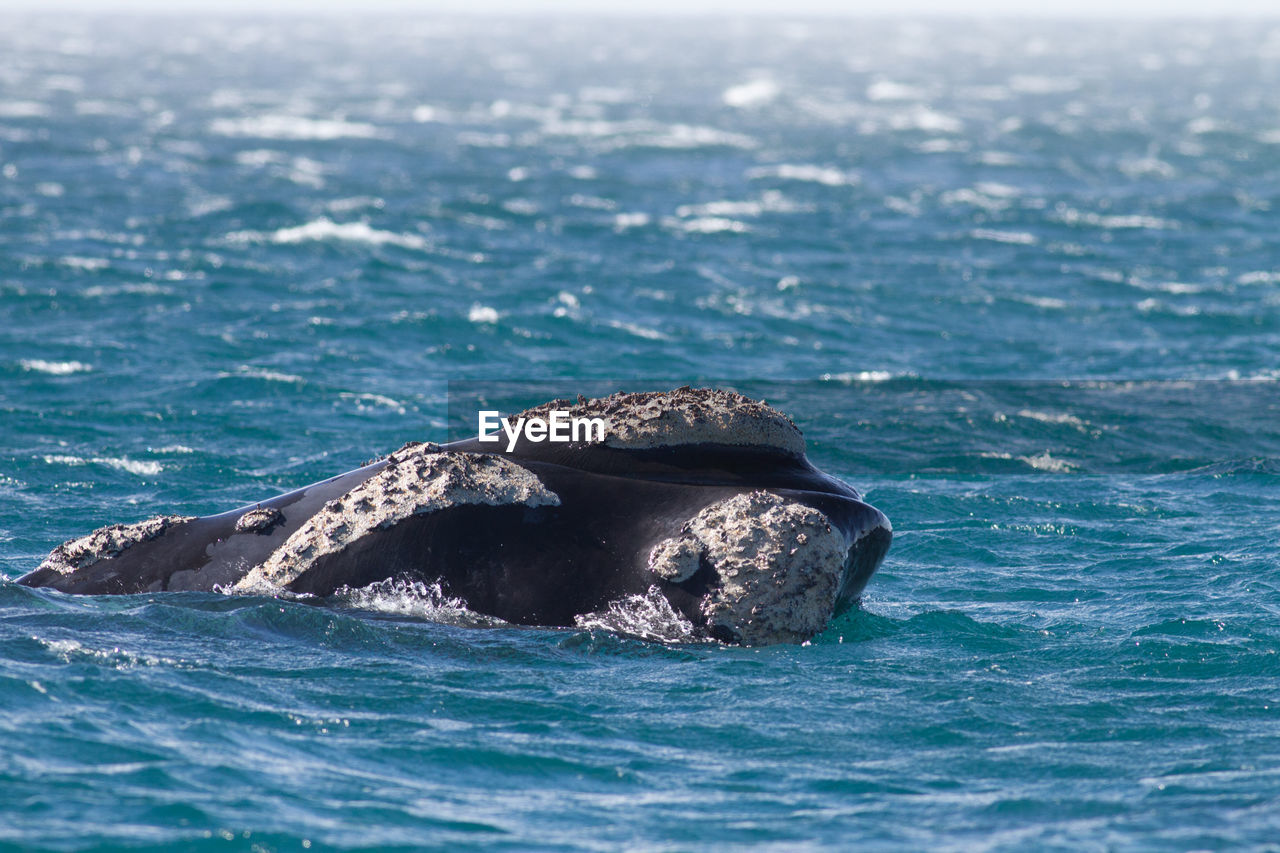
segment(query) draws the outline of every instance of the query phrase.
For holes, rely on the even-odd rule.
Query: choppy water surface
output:
[[[449,380],[654,378],[734,384],[784,407],[806,432],[813,461],[858,486],[895,521],[896,541],[863,606],[807,646],[757,649],[642,641],[597,629],[540,630],[485,626],[425,586],[353,591],[329,604],[200,594],[80,599],[0,583],[0,842],[17,847],[321,847],[689,848],[709,845],[999,849],[1266,846],[1280,833],[1279,421],[1280,267],[1274,248],[1280,189],[1280,24],[282,20],[8,17],[0,28],[0,570],[16,578],[62,540],[113,521],[224,509],[352,467],[407,440],[445,437]]]

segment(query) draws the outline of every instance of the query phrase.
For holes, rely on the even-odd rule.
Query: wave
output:
[[[221,372],[217,375],[217,379],[236,378],[244,378],[259,379],[264,381],[294,384],[303,384],[307,381],[301,376],[250,365],[240,365],[235,372]]]
[[[775,101],[781,92],[781,88],[774,80],[763,78],[729,87],[722,92],[721,99],[726,105],[737,108],[755,108]]]
[[[721,148],[756,149],[760,144],[755,138],[740,132],[725,130],[709,126],[679,123],[666,124],[645,119],[614,121],[595,119],[562,118],[557,116],[542,122],[540,132],[545,137],[567,137],[595,141],[608,150],[635,148],[682,149]],[[502,134],[506,139],[504,144],[496,147],[507,147],[511,141],[508,135]]]
[[[74,360],[66,361],[51,361],[40,359],[21,359],[19,363],[23,371],[41,373],[58,376],[62,376],[91,371],[95,368],[90,364]]]
[[[738,233],[746,233],[752,230],[751,226],[738,220],[719,216],[700,216],[690,219],[664,218],[662,224],[669,229],[695,234]]]
[[[34,101],[0,101],[0,118],[12,119],[35,118],[44,118],[51,115],[52,111],[47,105]]]
[[[208,127],[212,133],[225,136],[286,140],[314,140],[321,141],[352,138],[377,138],[384,135],[376,126],[362,122],[353,122],[340,119],[319,119],[279,114],[269,114],[254,117],[214,119]]]
[[[499,312],[494,308],[477,303],[471,306],[468,312],[467,318],[469,322],[480,324],[496,324],[500,318]]]
[[[783,164],[754,167],[746,171],[746,177],[751,180],[770,178],[792,181],[817,183],[826,186],[853,186],[861,181],[856,173],[828,166],[820,166],[813,164]]]
[[[983,240],[1008,244],[1027,245],[1035,245],[1040,241],[1035,235],[1028,232],[1019,232],[990,229],[975,229],[969,233],[973,239]]]
[[[1105,215],[1092,212],[1083,212],[1073,208],[1063,206],[1054,218],[1067,225],[1088,225],[1110,230],[1123,229],[1178,230],[1182,225],[1174,220],[1142,214],[1109,214]]]
[[[163,467],[159,462],[143,460],[132,460],[126,457],[91,457],[87,458],[70,455],[45,455],[43,458],[46,463],[53,465],[80,466],[92,464],[102,465],[138,476],[154,476],[163,472]]]
[[[432,243],[420,234],[404,233],[376,229],[363,222],[338,223],[324,216],[301,225],[283,228],[270,232],[246,231],[234,232],[226,236],[227,241],[239,243],[267,242],[278,244],[297,244],[305,242],[326,242],[331,241],[361,243],[377,246],[388,245],[423,251],[432,249]]]

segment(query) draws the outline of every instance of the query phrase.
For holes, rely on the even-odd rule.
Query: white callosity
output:
[[[745,645],[805,641],[823,630],[833,613],[849,545],[821,511],[759,489],[711,504],[684,525],[679,535],[659,543],[650,553],[649,568],[661,579],[676,582],[688,579],[705,559],[719,579],[700,604],[708,629],[721,629]]]
[[[766,404],[730,391],[684,387],[667,392],[619,393],[597,399],[579,398],[577,403],[561,400],[541,405],[508,418],[514,423],[521,418],[547,418],[552,410],[566,410],[570,418],[599,417],[606,421],[604,445],[620,449],[647,449],[703,444],[774,448],[795,455],[803,455],[806,447],[801,432],[789,418]]]
[[[703,549],[700,541],[691,535],[666,539],[653,548],[649,555],[648,568],[660,578],[672,583],[681,583],[692,577],[699,569]]]
[[[143,521],[127,524],[114,524],[100,528],[85,536],[67,542],[59,546],[43,561],[37,570],[52,570],[64,575],[86,568],[104,559],[115,557],[137,544],[157,538],[174,525],[192,520],[192,516],[171,515],[154,517]]]
[[[325,556],[336,554],[377,529],[388,528],[410,516],[426,514],[461,505],[499,505],[554,506],[560,503],[558,496],[546,488],[534,473],[502,457],[438,451],[431,445],[408,446],[390,456],[384,468],[347,493],[325,505],[286,540],[263,564],[254,568],[232,588],[232,592],[273,592],[290,585]]]
[[[283,521],[284,517],[280,510],[271,507],[263,508],[259,507],[244,513],[236,522],[235,529],[236,533],[267,533],[275,526]]]

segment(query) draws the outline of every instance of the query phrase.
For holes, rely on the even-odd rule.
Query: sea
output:
[[[1113,20],[487,17],[3,14],[0,34],[0,848],[16,850],[1280,850],[1280,20]],[[576,629],[494,625],[428,584],[389,583],[321,600],[188,593],[81,598],[13,584],[59,543],[115,521],[223,511],[351,469],[408,441],[449,438],[451,388],[500,380],[537,396],[714,385],[769,400],[804,430],[812,463],[855,486],[894,523],[894,544],[862,601],[808,644],[747,647],[653,638],[642,611]]]

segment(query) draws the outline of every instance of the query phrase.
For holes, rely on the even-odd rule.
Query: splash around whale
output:
[[[613,625],[607,617],[634,601],[686,627],[688,637],[751,645],[807,641],[856,600],[890,547],[890,521],[850,486],[815,469],[807,460],[802,433],[789,418],[765,404],[729,391],[683,388],[668,392],[620,393],[594,400],[554,401],[508,418],[513,423],[565,411],[570,418],[600,419],[607,425],[601,441],[541,442],[523,433],[509,444],[470,439],[442,445],[414,443],[361,468],[231,512],[202,517],[171,515],[104,527],[61,545],[18,583],[80,594],[120,594],[188,590],[329,596],[338,591],[394,581],[432,584],[473,612],[513,623],[544,626]]]

